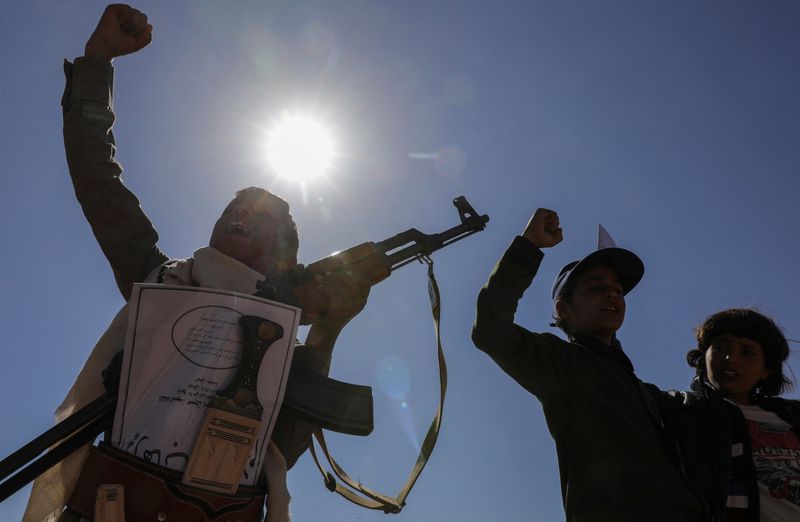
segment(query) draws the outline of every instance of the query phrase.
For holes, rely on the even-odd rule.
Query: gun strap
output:
[[[428,264],[428,288],[436,338],[440,381],[440,392],[438,408],[425,437],[415,464],[405,484],[397,495],[393,497],[379,493],[352,479],[329,453],[322,429],[315,429],[314,436],[334,473],[339,478],[338,482],[330,472],[325,471],[317,456],[313,439],[310,445],[311,453],[315,463],[322,474],[327,488],[338,493],[351,502],[370,509],[381,510],[387,513],[399,513],[405,505],[405,501],[412,488],[429,459],[437,440],[440,428],[447,385],[447,369],[441,341],[440,324],[440,295],[433,271],[433,262],[429,257],[425,256],[420,259]]]

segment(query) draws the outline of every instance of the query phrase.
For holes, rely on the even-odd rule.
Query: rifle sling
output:
[[[438,408],[425,437],[415,464],[405,484],[396,496],[392,497],[375,491],[352,479],[329,453],[322,429],[316,429],[314,435],[331,468],[340,481],[336,481],[330,472],[326,472],[317,456],[313,441],[310,445],[311,453],[315,463],[323,476],[327,489],[334,491],[353,503],[369,509],[381,510],[387,513],[399,513],[405,505],[405,501],[412,488],[429,459],[437,440],[441,422],[447,385],[447,369],[441,342],[440,323],[440,295],[433,271],[433,261],[428,257],[421,258],[428,264],[428,287],[436,339],[440,379],[440,392]]]

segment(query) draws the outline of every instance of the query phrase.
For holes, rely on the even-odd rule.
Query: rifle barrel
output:
[[[472,223],[463,223],[438,234],[424,234],[414,229],[409,230],[379,244],[382,248],[388,245],[392,246],[399,238],[408,238],[405,242],[394,247],[409,243],[413,244],[394,252],[385,254],[392,271],[424,256],[429,256],[434,252],[448,245],[484,229],[489,219],[487,215],[477,217]]]

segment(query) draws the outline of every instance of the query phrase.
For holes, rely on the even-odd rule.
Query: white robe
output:
[[[195,286],[220,289],[244,293],[256,293],[257,282],[264,279],[263,275],[240,262],[208,246],[196,251],[192,258],[168,262],[152,271],[145,282],[157,282],[160,273],[164,284]],[[96,344],[71,388],[55,413],[56,423],[60,422],[105,393],[101,374],[115,353],[124,347],[128,317],[127,303],[117,314]],[[72,491],[90,448],[88,443],[35,480],[22,522],[55,522],[60,515]]]

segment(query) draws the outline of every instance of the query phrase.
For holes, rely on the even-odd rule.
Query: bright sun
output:
[[[277,175],[281,177],[304,183],[325,174],[331,166],[334,153],[334,146],[330,131],[319,122],[305,115],[287,114],[281,118],[267,134],[266,150],[267,158]]]

